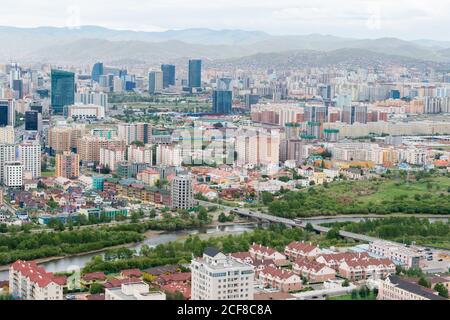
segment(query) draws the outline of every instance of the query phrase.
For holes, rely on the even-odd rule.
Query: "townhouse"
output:
[[[260,284],[264,286],[269,286],[272,288],[280,290],[282,292],[286,292],[297,291],[302,289],[302,279],[296,274],[289,270],[281,269],[277,269],[272,267],[268,267],[263,270],[257,273],[257,279]]]
[[[284,252],[286,256],[287,257],[292,261],[299,258],[307,258],[311,260],[312,260],[321,253],[321,251],[319,247],[303,241],[302,242],[298,242],[294,241],[285,247],[285,251]]]
[[[272,248],[263,246],[260,244],[253,243],[249,250],[251,257],[257,260],[273,260],[276,264],[281,265],[282,265],[286,264],[287,260],[285,255],[279,252]]]
[[[301,259],[296,259],[292,266],[293,272],[298,275],[307,279],[311,283],[315,283],[324,282],[330,280],[335,279],[336,275],[336,271],[324,264],[320,263],[316,261],[311,261],[302,257]]]

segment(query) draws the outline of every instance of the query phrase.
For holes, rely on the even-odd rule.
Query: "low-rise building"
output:
[[[108,288],[105,289],[105,300],[166,300],[166,296],[165,293],[158,291],[150,291],[149,285],[141,281],[137,282],[131,283],[122,283],[120,287]]]
[[[285,247],[285,255],[292,261],[299,258],[304,258],[313,259],[321,253],[321,251],[319,247],[303,241],[301,242],[294,241],[289,244]]]
[[[391,242],[387,241],[376,241],[369,244],[369,252],[373,254],[391,259],[394,262],[402,265],[408,268],[416,268],[420,267],[422,256],[423,255],[413,249]]]
[[[286,264],[287,260],[285,255],[280,253],[274,249],[269,247],[263,246],[260,244],[252,243],[254,244],[250,247],[249,252],[252,257],[257,260],[272,260],[276,263],[280,265]]]
[[[292,266],[293,272],[305,278],[312,283],[324,282],[330,280],[335,279],[336,274],[335,270],[323,264],[305,259],[296,259]]]
[[[271,267],[268,267],[263,270],[257,273],[258,282],[264,286],[269,286],[272,288],[277,289],[283,292],[297,291],[302,289],[302,279],[296,274],[289,270],[279,269]]]
[[[448,300],[445,298],[440,296],[432,290],[421,286],[414,282],[406,280],[394,275],[392,275],[384,280],[379,282],[379,289],[378,293],[377,300]]]

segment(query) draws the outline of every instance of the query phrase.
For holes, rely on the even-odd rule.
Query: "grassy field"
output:
[[[371,292],[368,297],[362,298],[359,295],[354,298],[353,298],[351,294],[349,294],[333,297],[331,297],[327,300],[335,300],[339,301],[352,300],[376,300],[376,295],[372,292]]]
[[[420,174],[416,176],[412,174],[408,177],[404,175],[386,177],[363,181],[341,181],[306,189],[299,192],[287,192],[268,204],[270,213],[279,216],[290,217],[305,217],[323,215],[354,214],[397,214],[401,213],[408,214],[450,214],[450,175]]]
[[[55,175],[55,171],[44,171],[46,172],[41,172],[41,176],[44,177],[54,177]]]

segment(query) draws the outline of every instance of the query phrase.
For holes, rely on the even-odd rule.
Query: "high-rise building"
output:
[[[15,98],[18,99],[23,99],[24,94],[23,91],[23,80],[21,79],[16,79],[18,80],[13,80],[13,89],[15,93]]]
[[[92,78],[93,81],[98,82],[99,82],[99,77],[104,74],[104,70],[103,63],[99,62],[93,65],[91,78]]]
[[[79,177],[79,165],[80,159],[79,155],[68,151],[64,151],[63,153],[58,153],[56,156],[56,177],[63,177],[69,179],[73,179]]]
[[[51,149],[52,153],[60,153],[64,151],[70,151],[77,148],[77,143],[79,138],[83,137],[85,133],[84,127],[51,127],[48,132],[47,146]]]
[[[26,111],[25,114],[25,130],[28,131],[41,131],[42,129],[42,114],[37,111]]]
[[[75,101],[75,74],[71,72],[59,70],[51,70],[51,103],[53,114],[61,115],[63,114],[64,106],[73,105]]]
[[[100,159],[99,164],[110,169],[111,171],[115,171],[118,163],[125,161],[125,149],[120,147],[112,147],[108,148],[101,148],[100,151]]]
[[[153,94],[156,93],[161,92],[163,88],[163,72],[159,71],[150,71],[148,75],[149,81],[148,85],[148,89],[149,93]]]
[[[36,141],[28,141],[18,146],[18,159],[23,166],[23,170],[31,173],[33,179],[41,177],[41,145]]]
[[[175,67],[174,65],[164,64],[162,65],[161,66],[161,70],[163,74],[163,88],[165,89],[171,86],[174,86],[175,84]]]
[[[191,88],[199,88],[201,87],[202,69],[202,60],[195,59],[197,60],[189,60],[189,69],[188,82],[188,86]]]
[[[16,160],[16,146],[13,144],[0,144],[0,181],[5,184],[5,165],[7,162],[11,162]]]
[[[191,177],[183,175],[185,176],[177,176],[172,180],[171,187],[171,209],[190,209],[194,206],[193,187],[193,181]]]
[[[216,249],[210,247],[205,249],[203,257],[198,258],[191,260],[191,271],[192,275],[191,282],[191,300],[254,300],[254,276],[255,272],[253,266],[249,264],[245,264],[240,262],[235,259],[220,252]]]
[[[367,120],[368,110],[367,106],[347,106],[349,107],[344,107],[342,113],[342,122],[349,124],[359,123],[363,124],[367,123]]]
[[[212,107],[212,112],[216,114],[228,114],[232,113],[232,91],[231,91],[214,90],[213,94]]]
[[[100,162],[100,149],[110,149],[114,148],[125,149],[126,143],[124,140],[116,138],[108,139],[92,136],[85,136],[77,140],[78,142],[77,152],[80,156],[80,160],[86,162]]]
[[[75,103],[79,103],[88,105],[91,104],[96,105],[103,106],[106,111],[108,104],[108,94],[101,92],[82,92],[80,93],[76,93],[75,98]]]
[[[24,167],[20,161],[13,161],[11,162],[6,162],[4,166],[4,183],[6,187],[13,188],[21,188],[23,185],[23,177]]]
[[[0,127],[0,144],[14,144],[15,142],[15,131],[13,126],[7,126],[5,127]]]
[[[148,123],[122,123],[118,125],[118,136],[129,144],[133,142],[138,141],[147,144],[152,142],[152,126]]]
[[[0,127],[7,126],[13,126],[14,128],[15,120],[15,114],[14,101],[11,99],[4,99],[0,100]]]

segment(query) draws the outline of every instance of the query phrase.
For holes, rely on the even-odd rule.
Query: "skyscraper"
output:
[[[37,111],[26,111],[25,114],[25,130],[28,131],[40,131],[42,126],[42,115]]]
[[[12,99],[6,99],[4,100],[0,100],[0,127],[9,126],[14,126],[15,122],[15,113],[14,104]]]
[[[93,81],[98,82],[99,82],[99,77],[104,74],[104,70],[103,63],[99,62],[97,63],[95,63],[92,69],[92,72],[91,77]]]
[[[188,84],[190,88],[197,88],[201,87],[201,81],[202,65],[202,61],[197,59],[195,60],[189,60],[189,69]]]
[[[230,114],[232,111],[232,92],[230,91],[214,90],[213,94],[212,111],[213,113],[218,114]]]
[[[70,105],[74,105],[75,89],[75,73],[59,70],[51,70],[51,103],[53,114],[63,115],[64,106]]]
[[[149,78],[149,84],[148,89],[149,93],[153,94],[159,92],[161,92],[163,88],[163,73],[160,71],[151,71],[148,76]]]
[[[163,73],[163,87],[164,89],[169,87],[175,85],[175,66],[173,65],[172,65],[165,64],[161,65],[161,70]]]
[[[41,176],[41,146],[38,142],[34,141],[28,141],[18,146],[18,159],[23,166],[23,170],[26,171],[31,172],[33,179],[37,178]]]

